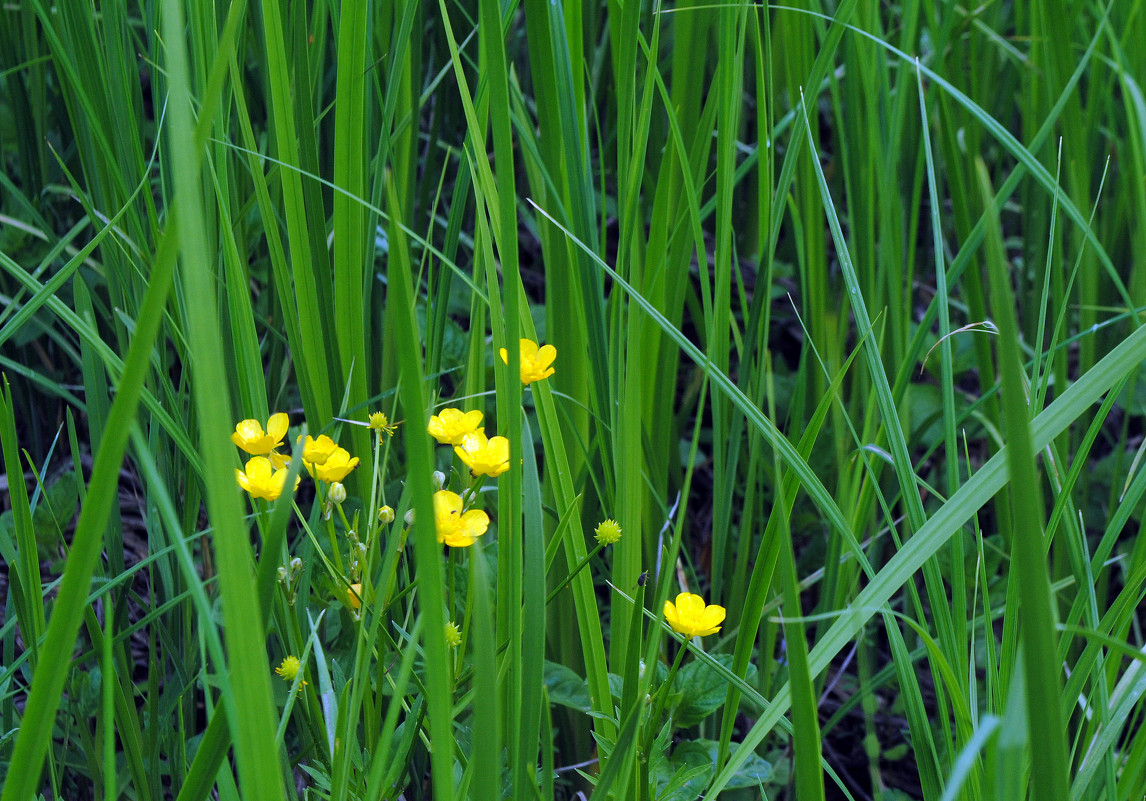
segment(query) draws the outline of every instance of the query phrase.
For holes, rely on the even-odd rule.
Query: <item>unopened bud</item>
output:
[[[607,519],[599,524],[595,530],[595,538],[602,546],[614,544],[620,540],[622,534],[622,530],[620,526],[615,520]]]
[[[415,520],[415,516],[414,509],[410,509],[404,516],[404,520],[407,526],[412,526]]]
[[[446,475],[441,471],[434,471],[432,475],[433,483],[436,491],[440,491],[444,488],[446,481]]]
[[[346,500],[347,494],[344,486],[340,482],[335,482],[330,485],[329,498],[336,504],[341,504]]]
[[[380,508],[378,514],[378,518],[381,523],[385,525],[393,522],[395,518],[395,513],[393,508],[387,505]]]

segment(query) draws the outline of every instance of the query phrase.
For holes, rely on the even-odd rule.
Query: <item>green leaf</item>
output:
[[[774,783],[783,784],[787,781],[779,776],[771,763],[763,758],[753,754],[737,771],[726,785],[726,789],[757,788],[764,784]],[[703,759],[715,766],[719,748],[719,742],[714,740],[699,739],[682,743],[675,749],[672,758],[673,762],[699,764],[699,760]]]
[[[38,545],[47,548],[54,546],[70,524],[75,514],[78,501],[78,489],[75,471],[69,471],[59,476],[47,489],[33,511],[33,524]]]
[[[591,702],[587,682],[566,666],[546,660],[544,667],[544,684],[548,692],[551,702],[574,709],[581,712],[588,713],[591,709]]]
[[[686,728],[696,725],[718,709],[725,701],[728,687],[721,675],[706,663],[699,661],[693,661],[680,670],[674,682],[674,691],[680,693],[681,699],[674,711],[674,721],[679,728]],[[733,659],[732,654],[714,654],[713,659],[731,671]],[[754,680],[757,670],[755,665],[750,664],[745,679],[750,685]]]
[[[656,780],[657,786],[655,798],[659,801],[688,801],[698,796],[709,782],[714,771],[714,762],[704,757],[702,764],[679,764],[674,753],[674,759],[660,762]],[[668,774],[675,767],[675,772]]]

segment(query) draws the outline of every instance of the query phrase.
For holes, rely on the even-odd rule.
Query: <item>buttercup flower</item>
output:
[[[357,610],[360,608],[362,598],[362,587],[361,583],[355,583],[350,585],[346,592],[348,602],[352,609]]]
[[[268,419],[266,433],[258,420],[250,419],[244,420],[237,424],[235,431],[231,436],[233,442],[243,450],[252,455],[259,456],[265,456],[275,449],[286,434],[289,427],[289,419],[287,413],[276,413]]]
[[[379,440],[385,434],[391,436],[395,433],[396,426],[390,423],[386,414],[382,412],[375,412],[369,415],[369,428],[378,432]]]
[[[295,656],[291,655],[284,658],[279,667],[275,669],[275,673],[280,676],[289,683],[293,683],[298,674],[301,667],[300,660]],[[299,684],[304,687],[307,683],[304,679]]]
[[[351,458],[348,452],[343,448],[337,446],[324,463],[320,464],[303,461],[312,476],[317,480],[327,482],[340,482],[359,465],[359,457]]]
[[[304,442],[302,459],[306,462],[316,465],[325,465],[328,460],[338,448],[337,444],[327,435],[320,435],[316,440],[307,434]]]
[[[463,503],[461,496],[451,491],[443,490],[435,493],[433,497],[436,529],[438,542],[451,547],[467,547],[473,544],[475,539],[486,532],[490,521],[488,515],[482,510],[472,509],[462,514]]]
[[[474,475],[484,475],[495,477],[509,470],[509,440],[499,435],[488,440],[482,431],[466,435],[460,445],[455,445],[455,452]]]
[[[235,469],[237,483],[254,498],[261,498],[271,501],[276,500],[282,493],[289,470],[285,468],[274,469],[270,460],[262,456],[255,456],[245,464],[245,470]],[[296,489],[299,482],[296,478]]]
[[[460,445],[465,436],[481,430],[479,427],[483,416],[480,410],[465,412],[455,408],[445,408],[437,415],[432,416],[426,429],[440,444],[451,445]]]
[[[622,530],[619,524],[614,519],[606,519],[597,526],[595,530],[595,538],[597,542],[603,545],[615,544],[621,538]]]
[[[520,376],[523,384],[528,385],[533,382],[547,378],[554,374],[555,370],[551,366],[557,355],[556,348],[552,345],[546,345],[539,347],[537,343],[531,340],[522,338],[519,342],[520,364]],[[502,347],[499,351],[503,363],[508,364],[508,350]]]
[[[453,622],[446,623],[445,632],[445,637],[448,648],[453,648],[457,646],[461,643],[461,636],[459,627]]]
[[[705,605],[703,597],[683,591],[676,598],[676,604],[666,601],[664,607],[665,619],[673,629],[689,638],[708,635],[718,632],[726,615],[726,609],[718,605]]]

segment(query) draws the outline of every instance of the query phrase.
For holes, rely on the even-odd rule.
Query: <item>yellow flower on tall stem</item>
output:
[[[438,414],[431,417],[426,430],[441,444],[448,445],[458,445],[462,443],[464,437],[470,434],[482,431],[480,427],[483,416],[481,410],[473,410],[465,413],[456,408],[444,408]]]
[[[282,494],[289,471],[286,467],[275,470],[269,458],[257,456],[249,460],[245,466],[245,470],[235,469],[237,483],[254,498],[262,498],[269,501],[274,501]],[[298,478],[294,487],[298,486]]]
[[[499,435],[488,440],[483,432],[476,432],[466,436],[460,445],[455,446],[455,452],[475,476],[482,475],[496,477],[509,470],[509,440]]]
[[[273,451],[283,439],[289,427],[289,416],[285,413],[276,413],[268,419],[266,433],[257,419],[246,419],[237,424],[235,431],[231,436],[232,442],[246,452],[255,456],[265,456]]]
[[[536,342],[523,338],[519,340],[520,370],[520,377],[523,384],[528,385],[532,382],[545,379],[554,374],[555,370],[551,366],[555,359],[557,354],[556,348],[552,345],[539,346]],[[508,364],[508,352],[506,348],[500,348],[499,352],[503,362]]]
[[[667,677],[655,695],[656,700],[650,720],[651,726],[646,737],[646,748],[650,747],[660,726],[661,716],[670,694],[669,689],[674,686],[674,681],[686,651],[692,647],[692,638],[710,635],[719,631],[726,616],[726,610],[718,605],[707,605],[701,596],[687,592],[683,592],[677,595],[675,603],[666,601],[664,605],[664,620],[677,632],[686,636],[683,647],[678,650]],[[643,594],[643,588],[637,591]]]
[[[435,493],[433,497],[436,530],[438,542],[451,547],[467,547],[473,544],[477,538],[487,531],[490,521],[485,511],[472,509],[463,513],[463,500],[458,494],[447,490],[442,490]]]
[[[719,631],[726,616],[726,609],[718,605],[706,605],[703,598],[698,595],[684,592],[677,595],[675,604],[666,600],[664,607],[665,620],[677,632],[689,638],[714,634]]]

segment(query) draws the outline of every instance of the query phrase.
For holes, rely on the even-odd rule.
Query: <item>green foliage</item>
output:
[[[1146,581],[1144,498],[1146,223],[1146,17],[1136,3],[813,3],[799,8],[687,0],[674,5],[487,0],[94,4],[30,0],[0,9],[0,559],[0,799],[425,799],[712,798],[1137,799],[1146,773],[1140,616]],[[445,407],[483,412],[484,435],[510,441],[505,473],[474,477],[460,453],[422,432]],[[265,501],[239,493],[234,474],[254,458],[226,441],[239,420],[290,414]],[[664,621],[664,602],[685,590],[725,609],[720,631],[683,642]],[[303,437],[331,436],[358,465],[334,487],[304,467]],[[554,375],[523,385],[517,370],[522,338],[555,346]],[[620,525],[620,541],[598,547],[591,534],[606,517]],[[434,506],[442,488],[457,493],[457,509]]]

